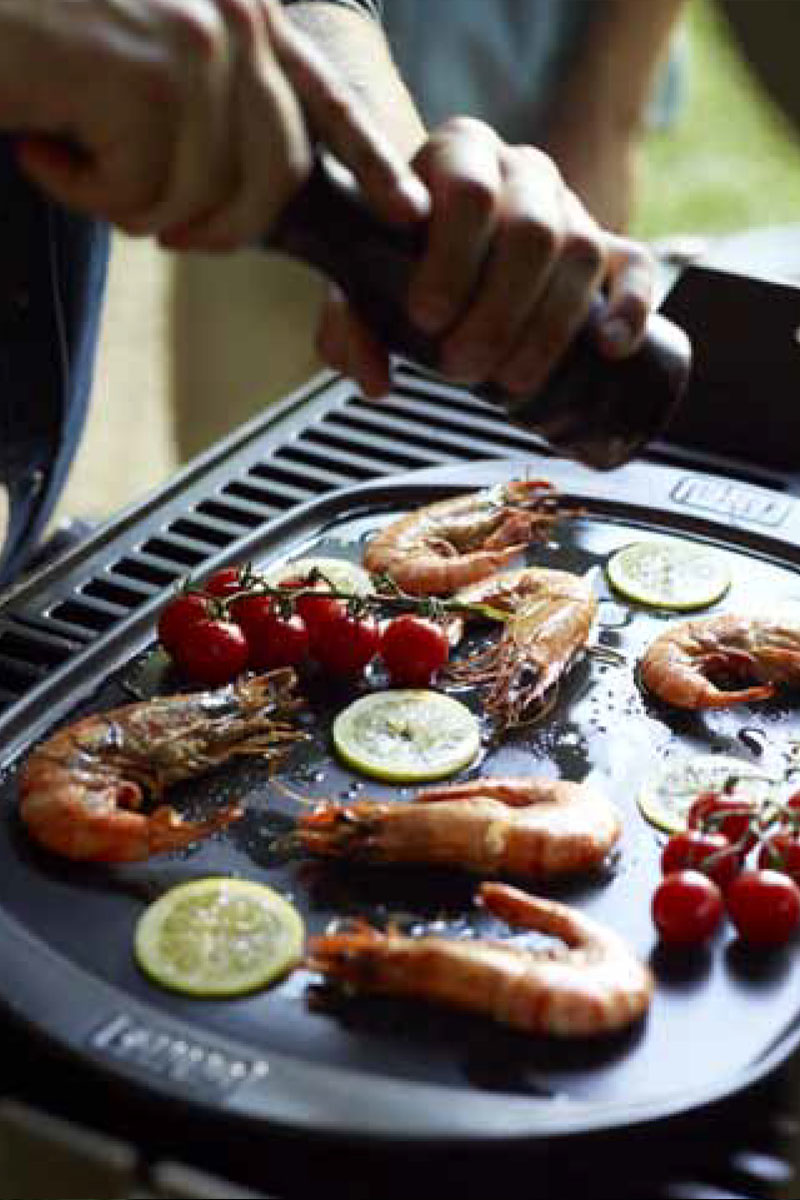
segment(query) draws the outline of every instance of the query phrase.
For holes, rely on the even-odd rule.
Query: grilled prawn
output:
[[[424,506],[393,522],[374,537],[365,551],[365,565],[371,573],[389,575],[400,588],[413,595],[450,595],[460,588],[493,574],[535,540],[541,540],[548,536],[557,518],[559,501],[554,486],[545,480],[518,480],[481,491]]]
[[[520,723],[533,706],[540,702],[549,688],[559,680],[588,641],[597,608],[597,601],[590,582],[586,578],[564,571],[541,568],[529,568],[496,575],[480,584],[459,591],[458,598],[471,603],[480,602],[510,614],[497,641],[484,652],[451,668],[450,675],[457,681],[487,685],[485,708],[495,719],[500,728],[512,727]]]
[[[479,900],[494,915],[515,926],[538,931],[560,938],[565,944],[554,949],[533,949],[489,939],[448,939],[436,936],[408,937],[391,928],[384,934],[362,921],[351,929],[311,939],[307,966],[328,978],[370,993],[394,995],[440,1003],[471,1011],[528,1033],[570,1038],[613,1033],[634,1023],[646,1014],[653,992],[653,977],[617,934],[566,905],[535,897],[502,884],[486,883],[479,888]]]
[[[33,838],[47,849],[71,859],[110,862],[134,861],[188,846],[237,820],[242,810],[232,803],[205,820],[185,821],[171,807],[161,804],[149,813],[141,812],[145,790],[159,801],[168,786],[200,774],[238,755],[259,755],[279,760],[302,735],[293,726],[290,719],[303,702],[297,694],[294,671],[283,669],[211,692],[158,698],[90,716],[60,730],[32,751],[22,771],[20,785],[20,816]]]
[[[588,785],[541,778],[489,778],[422,790],[411,803],[363,801],[348,804],[322,803],[300,818],[298,836],[303,849],[322,856],[388,863],[434,864],[462,868],[487,877],[508,875],[549,879],[598,869],[620,837],[621,823],[617,809]]]
[[[674,624],[650,645],[640,662],[640,677],[643,684],[659,698],[676,707],[690,709],[725,707],[740,703],[768,699],[776,693],[779,685],[800,687],[800,623],[751,617],[729,613]],[[721,686],[738,682],[740,686]]]

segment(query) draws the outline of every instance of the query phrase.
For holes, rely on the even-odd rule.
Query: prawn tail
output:
[[[147,855],[183,849],[220,831],[241,818],[243,810],[239,804],[233,803],[227,805],[211,816],[200,820],[190,821],[184,820],[170,806],[162,806],[156,809],[147,820]]]

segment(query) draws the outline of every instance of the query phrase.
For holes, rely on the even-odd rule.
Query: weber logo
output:
[[[671,498],[677,503],[689,507],[711,512],[746,523],[778,528],[785,520],[790,510],[791,501],[767,491],[733,483],[692,476],[681,479],[673,490]]]
[[[202,1043],[195,1038],[185,1039],[119,1013],[89,1037],[92,1047],[106,1055],[152,1074],[175,1081],[199,1091],[210,1092],[218,1096],[225,1096],[247,1080],[264,1076],[269,1068],[262,1060],[232,1056],[216,1047]]]

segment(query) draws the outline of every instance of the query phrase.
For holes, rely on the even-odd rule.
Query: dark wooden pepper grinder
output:
[[[679,327],[655,312],[650,316],[643,345],[632,357],[619,361],[608,360],[597,349],[592,331],[604,303],[598,296],[588,322],[542,390],[531,397],[513,397],[494,387],[475,388],[479,394],[503,407],[512,421],[543,437],[556,452],[596,468],[610,469],[624,464],[668,426],[688,382],[692,360],[690,341]],[[371,213],[354,183],[334,163],[320,156],[307,183],[289,205],[264,245],[305,261],[339,284],[362,319],[388,348],[435,371],[438,359],[438,344],[410,323],[405,309],[410,275],[425,246],[425,226],[390,227]]]

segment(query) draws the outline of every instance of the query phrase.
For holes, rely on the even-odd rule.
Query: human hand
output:
[[[467,384],[491,382],[514,394],[531,395],[541,388],[582,326],[600,286],[606,289],[607,307],[596,337],[601,351],[611,358],[629,356],[641,343],[654,289],[655,267],[647,251],[635,242],[601,231],[562,179],[550,158],[529,146],[506,146],[487,125],[468,118],[456,118],[433,132],[413,163],[430,193],[432,206],[427,251],[411,279],[408,301],[409,316],[425,333],[440,339],[442,372]],[[347,305],[341,293],[332,288],[320,326],[317,346],[329,365],[354,377],[368,396],[384,394],[389,388],[389,355]]]
[[[310,43],[287,22],[274,0],[12,0],[0,0],[0,129],[21,133],[18,159],[27,175],[63,204],[110,221],[131,234],[156,234],[168,248],[217,250],[247,244],[264,234],[310,171],[311,153],[301,102],[313,132],[353,171],[374,206],[389,220],[411,220],[427,211],[425,190],[358,113],[347,91]]]

